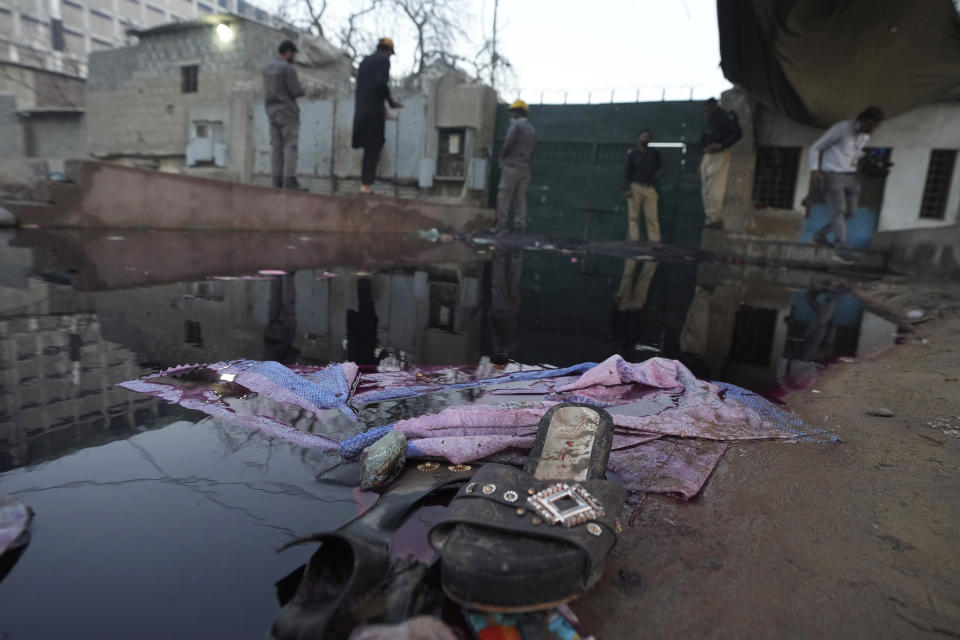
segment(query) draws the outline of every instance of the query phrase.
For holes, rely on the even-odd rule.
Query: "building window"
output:
[[[760,366],[768,366],[771,359],[777,320],[777,310],[753,307],[742,305],[736,313],[730,354],[729,359],[734,362]]]
[[[192,346],[203,347],[202,327],[197,321],[185,321],[185,343]]]
[[[223,281],[203,281],[190,284],[190,294],[197,299],[217,302],[221,302],[225,300],[225,287]],[[197,325],[197,331],[199,331],[199,325]]]
[[[452,332],[454,328],[456,302],[459,292],[458,284],[443,282],[431,282],[429,286],[429,296],[430,306],[428,327]]]
[[[464,149],[466,136],[466,129],[441,129],[439,137],[439,147],[437,165],[437,177],[460,178],[465,177],[465,153]]]
[[[182,93],[196,93],[198,90],[198,77],[199,65],[188,65],[181,67],[182,77]]]
[[[757,151],[753,190],[753,200],[756,206],[783,209],[793,209],[794,203],[801,151],[801,147],[760,146]]]
[[[958,150],[946,149],[935,149],[931,151],[929,166],[921,204],[920,218],[944,220],[946,212],[946,207],[952,180]]]
[[[51,45],[53,50],[58,51],[65,51],[65,40],[63,22],[59,19],[51,19]]]

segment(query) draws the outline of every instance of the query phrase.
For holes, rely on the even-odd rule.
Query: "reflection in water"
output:
[[[261,637],[277,612],[268,586],[303,562],[310,550],[275,555],[272,550],[293,536],[335,527],[354,511],[351,489],[315,481],[333,463],[328,457],[205,419],[197,413],[113,386],[160,367],[250,357],[315,364],[348,359],[384,370],[391,367],[480,364],[486,335],[492,362],[564,366],[620,353],[633,362],[655,355],[680,359],[702,377],[726,380],[760,391],[808,383],[822,362],[841,356],[862,356],[892,343],[895,327],[864,310],[851,293],[806,273],[753,270],[749,279],[734,265],[666,263],[516,250],[480,255],[471,247],[428,245],[439,259],[414,261],[418,248],[405,239],[389,252],[380,243],[373,254],[355,237],[347,258],[324,264],[339,246],[331,240],[322,252],[295,251],[299,264],[288,275],[267,279],[204,280],[192,275],[180,282],[159,265],[128,269],[143,252],[106,238],[89,257],[84,242],[55,254],[0,246],[0,483],[37,511],[33,542],[0,585],[0,632],[15,637]],[[481,398],[482,391],[473,390],[364,406],[360,415],[365,426],[381,425]],[[223,264],[201,251],[209,275],[226,275],[236,255],[222,242]],[[308,428],[346,432],[358,426],[337,415],[315,420]],[[483,314],[483,273],[490,274],[488,312]],[[55,256],[85,255],[75,267]],[[291,240],[284,239],[271,259],[279,261]],[[181,276],[196,263],[176,261]],[[394,255],[402,248],[408,261],[398,265]],[[164,601],[165,616],[156,617],[156,602]],[[277,264],[253,264],[251,273]],[[242,252],[247,265],[255,251]],[[359,275],[356,264],[373,272]],[[378,270],[376,260],[391,260]]]
[[[490,361],[499,368],[506,365],[511,355],[517,352],[520,342],[521,281],[523,274],[523,252],[519,250],[503,250],[499,249],[494,252],[492,263],[491,283],[490,330],[493,354]]]
[[[799,359],[805,361],[813,361],[817,359],[817,354],[833,322],[839,296],[845,292],[843,288],[833,285],[821,291],[817,290],[808,291],[805,295],[807,303],[814,312],[814,319],[809,324],[804,334],[802,346],[798,355]]]
[[[273,278],[269,283],[269,294],[267,312],[268,321],[264,333],[263,346],[263,359],[276,361],[289,364],[297,361],[300,352],[293,347],[297,329],[296,312],[296,293],[294,277],[288,274]]]
[[[373,281],[368,277],[363,277],[356,280],[357,309],[348,309],[346,314],[347,348],[347,359],[361,365],[373,365],[377,363],[377,335],[378,319],[375,308],[373,293]]]

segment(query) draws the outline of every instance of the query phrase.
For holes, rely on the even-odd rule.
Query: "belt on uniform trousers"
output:
[[[655,185],[652,183],[646,183],[634,182],[631,184],[636,184],[640,186],[650,187],[654,187]]]

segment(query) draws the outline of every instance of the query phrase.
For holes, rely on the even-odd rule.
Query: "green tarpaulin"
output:
[[[960,22],[952,0],[717,0],[722,70],[729,81],[739,85],[766,105],[803,123],[824,126],[855,115],[868,105],[879,105],[889,116],[947,96],[960,96]]]

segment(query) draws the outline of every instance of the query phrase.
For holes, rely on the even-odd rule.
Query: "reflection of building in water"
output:
[[[156,400],[135,396],[113,386],[115,382],[137,376],[140,371],[133,353],[103,339],[96,315],[90,312],[90,296],[73,292],[70,288],[28,278],[31,261],[30,252],[6,247],[0,257],[0,414],[0,471],[45,459],[77,447],[89,437],[88,430],[109,438],[113,428],[131,428],[135,426],[134,411],[156,407]]]
[[[351,317],[368,321],[375,314],[377,348],[397,362],[429,366],[457,362],[470,363],[478,361],[480,344],[479,277],[480,265],[455,265],[451,264],[380,272],[367,276],[345,273],[330,279],[318,279],[313,271],[297,272],[299,347],[304,356],[318,360],[340,360],[348,355],[344,345],[349,342],[346,313],[349,309],[357,313]],[[368,292],[372,299],[372,309],[360,297]],[[369,280],[369,285],[358,286],[358,281]]]
[[[288,276],[259,280],[220,280],[166,285],[93,294],[106,337],[134,348],[148,362],[164,365],[210,360],[271,356],[285,361],[322,362],[344,360],[348,355],[347,310],[359,312],[358,281],[367,280],[376,318],[376,348],[402,355],[401,360],[426,366],[454,361],[475,362],[479,356],[480,327],[478,266],[451,265],[386,271],[363,276],[341,270],[333,277],[323,269],[301,271]]]
[[[519,317],[521,306],[521,281],[523,273],[523,250],[496,250],[492,261],[491,284],[490,329],[492,352],[491,362],[498,366],[505,365],[520,345],[520,324]]]
[[[110,440],[111,431],[130,431],[138,425],[137,410],[156,409],[157,400],[133,394],[114,386],[117,382],[139,376],[141,371],[134,352],[103,339],[96,314],[82,313],[9,318],[0,321],[0,470],[16,467],[54,455],[58,456],[75,447],[90,445],[90,432],[101,432],[104,438],[94,438],[93,442]]]
[[[840,287],[828,285],[821,290],[805,291],[779,284],[742,280],[743,273],[737,269],[726,274],[719,265],[702,265],[699,271],[699,281],[683,327],[682,348],[689,359],[700,362],[705,370],[697,374],[760,389],[771,387],[775,381],[788,385],[805,385],[818,367],[814,363],[844,356],[863,356],[893,343],[894,325],[864,310],[856,297]]]

